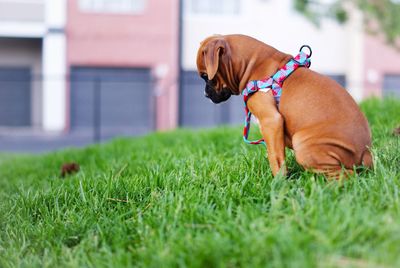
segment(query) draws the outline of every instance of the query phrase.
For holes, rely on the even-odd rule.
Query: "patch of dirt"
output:
[[[71,163],[64,163],[61,167],[61,177],[63,178],[67,175],[71,175],[78,172],[80,169],[80,168],[79,164],[73,162]]]

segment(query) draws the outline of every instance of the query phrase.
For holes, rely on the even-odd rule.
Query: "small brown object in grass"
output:
[[[66,175],[70,175],[75,173],[79,171],[80,167],[77,163],[71,162],[73,163],[64,163],[61,167],[61,177],[65,177]]]
[[[400,126],[396,128],[395,128],[392,133],[394,136],[400,136]]]

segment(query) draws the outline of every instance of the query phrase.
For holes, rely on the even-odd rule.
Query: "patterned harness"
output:
[[[274,75],[269,78],[261,80],[253,80],[248,82],[245,88],[242,93],[244,99],[246,119],[245,117],[245,124],[243,132],[243,138],[246,143],[255,145],[260,144],[265,144],[265,140],[261,139],[254,141],[249,141],[248,138],[250,130],[251,115],[252,115],[247,105],[248,100],[251,96],[253,94],[258,91],[267,92],[271,89],[277,105],[279,105],[280,99],[282,92],[282,87],[284,80],[298,68],[301,67],[305,67],[309,68],[311,64],[310,58],[312,54],[312,51],[310,47],[304,44],[300,49],[299,53],[296,57],[291,59],[287,64],[277,71]],[[304,53],[302,48],[306,48],[309,50],[309,54]]]

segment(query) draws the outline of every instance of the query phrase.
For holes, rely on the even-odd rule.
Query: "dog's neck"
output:
[[[241,61],[242,61],[239,65],[241,69],[237,73],[239,74],[238,79],[240,81],[238,87],[240,94],[246,86],[249,81],[254,80],[259,80],[264,79],[273,75],[276,71],[287,63],[292,57],[292,56],[281,52],[271,47],[264,44],[265,48],[264,48],[262,53],[258,52],[257,54],[253,54],[245,55],[248,57],[242,57]]]

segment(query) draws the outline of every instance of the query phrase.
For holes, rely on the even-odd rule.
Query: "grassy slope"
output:
[[[376,167],[374,172],[365,172],[344,183],[327,183],[322,178],[301,170],[289,154],[289,168],[295,172],[291,179],[280,178],[272,179],[263,148],[243,145],[238,127],[196,132],[182,130],[164,134],[154,134],[140,139],[119,139],[102,146],[94,146],[81,150],[68,150],[37,157],[14,157],[0,161],[0,267],[27,266],[111,266],[116,267],[130,265],[161,267],[185,266],[200,267],[230,266],[313,267],[375,267],[380,264],[384,267],[400,266],[400,141],[390,133],[400,122],[400,102],[370,100],[363,105],[373,129]],[[64,161],[78,161],[83,169],[76,175],[63,180],[58,177],[59,167]]]

